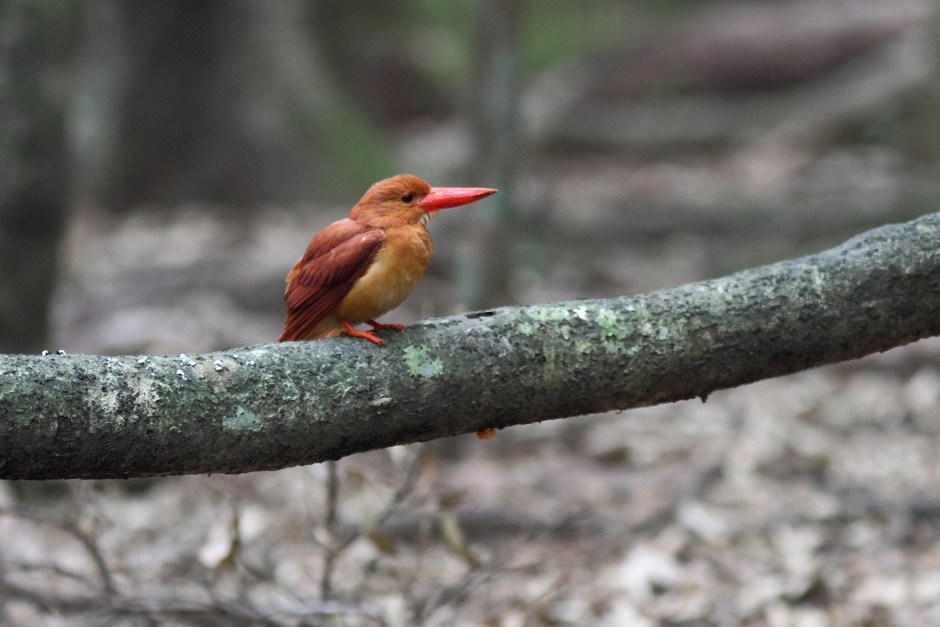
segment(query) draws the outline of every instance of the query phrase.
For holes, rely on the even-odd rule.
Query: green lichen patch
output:
[[[425,378],[433,378],[442,374],[444,370],[443,363],[439,359],[430,357],[426,348],[411,346],[407,346],[404,351],[404,358],[405,362],[412,374]]]
[[[242,407],[238,407],[233,415],[223,417],[222,422],[222,426],[225,431],[230,431],[239,432],[246,431],[257,432],[261,430],[263,426],[263,420],[253,412]]]
[[[526,312],[529,317],[541,323],[562,321],[568,319],[569,313],[566,309],[555,306],[531,306]]]
[[[598,324],[600,328],[602,338],[606,340],[624,341],[628,336],[628,332],[625,327],[624,322],[615,312],[609,309],[601,309],[597,317]]]

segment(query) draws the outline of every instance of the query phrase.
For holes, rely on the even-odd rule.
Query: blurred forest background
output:
[[[429,275],[392,319],[403,322],[477,308],[649,291],[815,251],[876,225],[910,218],[940,209],[940,17],[934,0],[660,0],[259,1],[1,0],[0,16],[0,347],[4,352],[195,353],[274,340],[281,329],[283,277],[318,228],[344,215],[373,181],[408,170],[438,185],[498,186],[504,193],[483,205],[447,211],[431,222],[436,254]],[[483,444],[470,437],[354,456],[338,464],[235,477],[191,477],[142,482],[2,483],[0,492],[0,624],[265,624],[710,625],[940,624],[940,345],[929,340],[877,357],[717,394],[707,401],[512,429]],[[340,496],[325,488],[339,474]]]

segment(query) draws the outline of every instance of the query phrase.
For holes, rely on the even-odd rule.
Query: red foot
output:
[[[384,344],[386,342],[369,331],[363,331],[355,329],[348,321],[339,321],[345,330],[344,334],[350,336],[364,338],[376,344]],[[371,320],[365,321],[372,327],[371,331],[384,330],[390,330],[403,331],[406,326],[399,324],[384,324]]]
[[[363,338],[373,343],[381,345],[385,344],[384,340],[379,338],[370,332],[358,330],[356,329],[346,321],[341,321],[341,325],[345,328],[344,334],[350,336]]]
[[[367,320],[366,322],[371,326],[373,331],[378,330],[390,330],[403,331],[405,328],[405,326],[401,324],[386,324],[380,323],[374,320]]]

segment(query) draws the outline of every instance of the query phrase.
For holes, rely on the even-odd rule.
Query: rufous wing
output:
[[[314,236],[305,253],[292,268],[286,279],[285,301],[288,308],[284,329],[278,341],[313,339],[313,333],[318,324],[337,307],[350,290],[354,282],[364,274],[372,263],[378,251],[386,240],[386,235],[381,229],[365,227],[350,219],[343,219],[329,225]]]

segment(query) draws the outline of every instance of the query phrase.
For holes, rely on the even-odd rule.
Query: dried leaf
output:
[[[443,512],[439,520],[439,524],[442,538],[446,547],[464,560],[469,567],[475,569],[480,568],[482,564],[479,560],[470,550],[466,542],[465,536],[460,525],[456,515],[452,512]]]
[[[210,529],[206,540],[198,552],[198,560],[202,565],[211,570],[216,570],[227,566],[234,558],[237,553],[239,546],[237,530],[238,522],[238,516],[234,514],[216,522]]]
[[[397,547],[394,539],[389,535],[377,529],[373,528],[367,531],[365,535],[380,552],[389,555],[394,555],[397,551]]]

